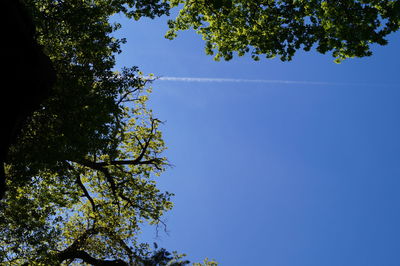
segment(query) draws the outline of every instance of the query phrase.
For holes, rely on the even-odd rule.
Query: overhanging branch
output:
[[[95,258],[85,251],[81,250],[65,250],[58,255],[59,261],[62,262],[66,260],[71,260],[80,259],[84,261],[86,263],[88,263],[95,266],[115,266],[113,265],[122,266],[129,266],[127,265],[129,264],[124,261],[119,259],[115,260],[107,260],[97,259]]]
[[[79,173],[77,173],[76,182],[83,192],[85,196],[89,201],[91,205],[94,212],[96,212],[96,205],[93,199],[88,191],[84,185],[80,177]],[[70,170],[75,171],[74,167],[72,165],[67,162],[66,163],[67,165]]]

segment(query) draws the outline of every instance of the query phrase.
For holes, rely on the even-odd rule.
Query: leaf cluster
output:
[[[375,0],[346,0],[342,1],[328,0],[257,0],[253,1],[239,0],[172,0],[171,7],[183,6],[176,19],[169,21],[170,30],[166,33],[167,38],[172,39],[176,37],[178,31],[192,28],[202,35],[206,43],[206,54],[214,54],[216,60],[223,58],[230,61],[235,51],[240,56],[250,52],[253,60],[259,60],[261,55],[271,58],[278,56],[284,61],[291,60],[297,50],[302,49],[307,51],[314,47],[320,53],[332,52],[337,62],[350,57],[362,57],[371,55],[371,44],[378,44],[383,45],[387,44],[386,36],[400,28],[400,2],[388,0],[379,1]]]

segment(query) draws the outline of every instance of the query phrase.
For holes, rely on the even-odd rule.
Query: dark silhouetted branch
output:
[[[88,263],[95,266],[109,266],[120,265],[124,265],[129,266],[127,265],[129,264],[124,261],[119,259],[115,260],[105,260],[97,259],[95,258],[85,251],[81,250],[66,250],[62,252],[61,252],[58,257],[60,262],[62,262],[66,260],[71,260],[80,259],[84,261],[82,262]]]
[[[80,177],[79,173],[78,173],[76,178],[76,182],[83,192],[85,196],[89,201],[91,204],[93,211],[96,212],[96,205],[93,199],[88,191],[84,185]],[[67,162],[66,162],[69,169],[73,171],[75,170],[72,165]]]

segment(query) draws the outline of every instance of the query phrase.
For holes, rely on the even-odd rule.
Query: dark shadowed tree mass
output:
[[[0,200],[4,195],[5,189],[4,162],[11,144],[14,143],[27,117],[34,111],[40,108],[40,104],[47,98],[54,83],[56,75],[49,58],[45,55],[40,46],[35,40],[34,36],[35,32],[35,28],[23,3],[13,0],[4,0],[2,6],[0,20],[3,27],[3,36],[7,36],[7,41],[2,42],[3,53],[1,57],[3,65],[2,72],[2,79],[3,85],[2,90],[0,107],[2,116],[2,136],[0,140]]]
[[[31,41],[47,63],[48,82],[37,82],[46,93],[35,103],[36,107],[28,110],[17,118],[25,120],[13,131],[13,141],[4,146],[8,150],[1,159],[4,163],[7,190],[0,206],[0,262],[6,265],[70,265],[82,263],[93,265],[186,265],[183,255],[137,241],[142,223],[165,227],[161,216],[172,208],[171,193],[159,191],[155,180],[170,165],[162,153],[165,148],[160,129],[161,123],[146,106],[152,78],[142,75],[136,66],[115,71],[115,58],[125,40],[116,38],[111,34],[122,26],[108,21],[113,14],[122,13],[135,20],[145,17],[153,18],[169,14],[171,7],[181,8],[177,18],[169,22],[170,29],[166,36],[173,39],[178,31],[193,28],[201,34],[206,42],[206,52],[229,61],[236,51],[239,56],[249,53],[257,61],[262,54],[269,58],[279,56],[283,60],[290,60],[298,49],[309,50],[314,47],[319,53],[331,52],[337,60],[371,55],[370,46],[375,43],[384,45],[388,34],[397,31],[400,25],[400,1],[281,1],[207,0],[171,1],[149,0],[136,1],[120,0],[24,0],[24,9],[34,26]],[[205,260],[204,265],[216,265],[211,261]],[[32,67],[23,71],[32,71]]]

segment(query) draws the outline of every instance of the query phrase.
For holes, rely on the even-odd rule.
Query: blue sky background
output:
[[[145,236],[149,242],[157,241],[160,246],[188,254],[188,259],[195,262],[207,257],[216,259],[221,265],[312,266],[400,266],[400,118],[399,34],[392,35],[388,46],[373,48],[374,54],[371,58],[351,59],[336,65],[332,57],[311,52],[299,52],[291,62],[282,62],[278,59],[254,61],[249,57],[236,58],[228,62],[216,62],[209,56],[205,55],[201,38],[192,31],[182,32],[174,42],[162,38],[167,28],[165,18],[133,22],[118,16],[114,18],[124,24],[117,36],[127,37],[128,41],[118,59],[118,67],[138,65],[145,74],[153,73],[158,76],[177,77],[273,80],[320,82],[324,85],[293,83],[155,81],[150,104],[159,119],[166,121],[163,130],[168,149],[166,155],[174,166],[160,178],[160,187],[175,193],[175,208],[166,216],[169,235],[162,233],[156,238],[154,230],[146,230]]]

